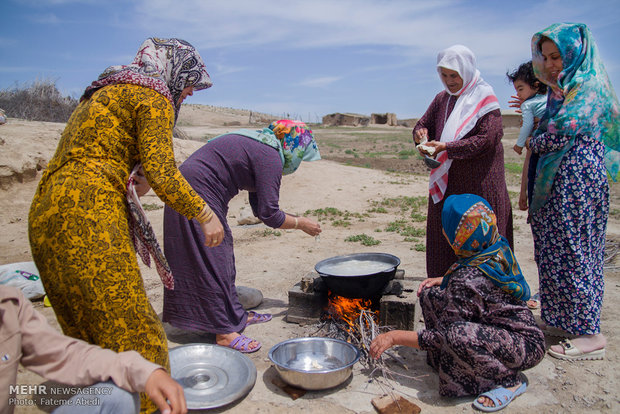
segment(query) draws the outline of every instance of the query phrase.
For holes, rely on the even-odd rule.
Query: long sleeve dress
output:
[[[117,84],[101,88],[77,107],[67,124],[56,151],[40,181],[29,214],[29,237],[33,257],[61,328],[65,334],[116,351],[135,350],[148,360],[165,367],[169,367],[167,341],[163,327],[146,294],[128,224],[128,209],[126,201],[126,183],[134,164],[142,162],[145,174],[154,191],[162,200],[190,218],[200,213],[205,203],[191,188],[176,168],[172,145],[174,111],[170,102],[162,95],[150,88],[127,84]],[[143,408],[148,401],[143,393]]]
[[[457,259],[452,249],[442,233],[441,214],[444,201],[449,195],[467,193],[476,194],[488,200],[497,217],[499,233],[507,239],[512,250],[513,248],[513,232],[512,209],[505,180],[504,152],[501,140],[503,134],[500,110],[494,110],[483,116],[476,124],[472,130],[461,139],[447,144],[448,158],[453,160],[449,171],[447,188],[442,200],[436,204],[429,196],[426,235],[426,264],[428,277],[441,277]],[[423,116],[419,119],[412,133],[421,128],[427,128],[429,140],[439,140],[446,122],[456,103],[456,98],[443,91],[436,96]]]
[[[273,228],[280,227],[285,219],[285,213],[278,208],[279,192],[282,175],[282,162],[278,151],[267,145],[245,136],[228,134],[208,142],[188,158],[180,167],[180,171],[198,194],[207,202],[224,226],[225,238],[219,246],[212,248],[204,246],[204,237],[196,220],[188,220],[166,206],[164,214],[164,252],[172,271],[174,279],[174,290],[165,289],[163,320],[179,328],[218,334],[225,334],[242,331],[248,317],[238,298],[235,286],[236,273],[232,234],[226,220],[229,201],[241,190],[249,191],[253,209],[264,223]]]
[[[576,335],[590,335],[600,333],[600,319],[604,289],[604,278],[603,271],[606,227],[609,210],[609,187],[604,162],[605,145],[592,137],[544,133],[530,139],[530,145],[533,153],[543,155],[563,149],[567,145],[573,145],[564,155],[554,178],[550,193],[545,204],[539,209],[531,213],[531,224],[534,238],[535,258],[538,266],[541,303],[541,317],[548,324]]]
[[[439,373],[439,393],[444,396],[455,397],[480,394],[500,386],[509,387],[521,382],[519,375],[521,371],[531,368],[539,363],[545,355],[545,344],[544,337],[526,303],[505,292],[497,286],[476,267],[461,267],[451,274],[447,287],[443,290],[438,286],[425,289],[421,292],[420,301],[426,328],[418,332],[420,349],[427,351],[427,362]]]

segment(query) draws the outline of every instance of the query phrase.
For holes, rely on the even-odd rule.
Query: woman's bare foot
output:
[[[216,334],[216,344],[221,346],[225,346],[228,347],[232,342],[234,340],[241,334],[234,332],[233,333],[225,334]],[[249,344],[248,349],[251,350],[257,348],[259,344],[258,341],[254,340]]]
[[[573,339],[571,339],[571,343],[583,353],[587,353],[605,348],[606,346],[606,339],[601,333],[594,335],[584,335],[576,337]],[[560,345],[554,345],[549,348],[558,354],[564,354],[564,348]]]
[[[495,403],[491,399],[484,396],[480,396],[477,400],[479,403],[486,407],[494,407]],[[514,393],[521,385],[523,383],[519,383],[512,387],[504,387],[508,390]]]

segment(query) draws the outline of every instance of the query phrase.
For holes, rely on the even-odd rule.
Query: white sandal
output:
[[[572,343],[570,339],[565,338],[558,343],[563,347],[564,353],[560,353],[549,349],[548,352],[553,357],[564,360],[600,360],[604,359],[605,353],[605,348],[600,349],[589,352],[583,352]]]

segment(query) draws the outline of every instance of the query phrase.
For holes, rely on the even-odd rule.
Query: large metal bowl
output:
[[[360,359],[360,352],[358,348],[344,341],[336,339],[319,337],[307,337],[284,341],[273,346],[269,352],[269,357],[283,380],[291,385],[308,390],[320,390],[334,387],[342,383],[351,376],[353,365]]]

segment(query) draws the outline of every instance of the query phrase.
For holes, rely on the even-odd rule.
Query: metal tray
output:
[[[169,353],[171,370],[171,376],[183,387],[188,409],[209,409],[224,406],[244,397],[250,392],[256,382],[257,370],[251,359],[236,350],[212,344],[195,343],[180,346],[170,349]]]

